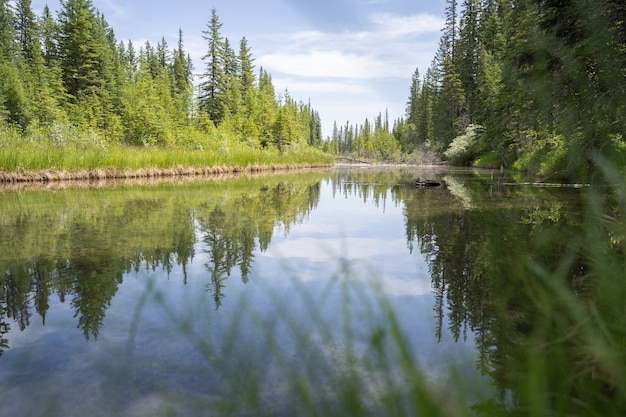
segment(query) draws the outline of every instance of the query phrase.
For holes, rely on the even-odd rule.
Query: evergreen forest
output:
[[[218,150],[224,153],[240,148],[284,150],[288,148],[306,148],[322,143],[320,115],[308,103],[298,102],[287,91],[277,94],[270,74],[260,68],[256,69],[252,52],[244,36],[236,46],[221,34],[222,24],[214,8],[202,36],[206,42],[206,53],[203,57],[204,69],[194,69],[190,55],[185,51],[183,31],[179,30],[178,44],[171,46],[164,40],[139,46],[116,39],[114,31],[90,0],[64,0],[55,16],[46,5],[41,16],[34,15],[30,0],[0,1],[0,148],[17,147],[27,144],[45,143],[48,147],[72,145],[77,140],[82,147],[123,145],[194,150]],[[30,168],[8,163],[2,169]]]
[[[195,68],[185,48],[182,28],[175,46],[168,45],[165,39],[139,46],[116,39],[114,31],[90,0],[64,0],[55,16],[47,6],[39,17],[34,14],[30,0],[0,0],[0,152],[4,171],[56,167],[52,156],[29,164],[16,149],[48,151],[53,147],[103,148],[121,145],[135,149],[155,148],[211,151],[225,155],[244,149],[282,153],[287,150],[312,152],[314,160],[328,162],[330,155],[399,162],[447,161],[456,165],[516,169],[548,179],[589,180],[600,153],[620,166],[626,159],[626,4],[621,0],[446,0],[446,20],[435,56],[428,68],[417,68],[411,78],[405,115],[390,122],[387,110],[361,124],[335,125],[330,136],[323,140],[320,116],[310,103],[295,100],[288,91],[276,93],[270,73],[255,66],[252,51],[245,36],[235,45],[221,33],[222,23],[214,8],[202,34],[207,44],[202,69]]]
[[[584,179],[593,173],[596,156],[602,154],[621,167],[626,160],[626,6],[624,0],[446,0],[446,20],[437,52],[428,68],[415,70],[411,81],[405,116],[390,124],[387,116],[378,115],[372,124],[367,118],[362,125],[335,126],[327,150],[358,155],[428,154],[440,157],[455,164],[499,168],[511,168],[539,175],[543,178]]]

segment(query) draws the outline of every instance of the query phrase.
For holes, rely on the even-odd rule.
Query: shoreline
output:
[[[332,167],[332,164],[284,164],[256,165],[243,167],[236,165],[230,166],[226,165],[209,167],[191,167],[179,166],[165,169],[157,168],[123,169],[111,168],[98,168],[86,170],[68,171],[49,169],[32,171],[28,170],[12,171],[0,171],[0,183],[6,184],[25,183],[42,183],[72,181],[103,180],[148,179],[155,178],[198,177],[227,174],[269,172]]]

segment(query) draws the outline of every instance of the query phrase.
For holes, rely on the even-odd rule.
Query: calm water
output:
[[[172,183],[69,186],[65,188],[0,190],[0,416],[52,415],[73,416],[148,415],[290,415],[295,408],[297,381],[306,381],[312,392],[332,398],[335,381],[356,363],[372,364],[390,330],[383,318],[385,306],[392,306],[410,350],[432,385],[454,393],[459,380],[473,381],[466,393],[471,404],[484,402],[495,396],[507,403],[507,387],[498,380],[499,358],[515,340],[507,326],[521,307],[513,303],[505,320],[493,300],[515,291],[507,277],[523,258],[550,262],[561,254],[558,244],[535,251],[555,231],[565,242],[578,231],[580,190],[550,189],[502,185],[503,179],[488,173],[402,168],[337,170],[200,180]],[[418,189],[412,183],[416,177],[442,181],[442,187]],[[378,383],[371,376],[372,402],[375,409]]]

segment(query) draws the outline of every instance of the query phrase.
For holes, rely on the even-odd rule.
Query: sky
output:
[[[412,76],[417,67],[422,76],[434,57],[444,23],[445,0],[179,0],[175,1],[121,0],[92,0],[94,5],[105,17],[114,30],[117,40],[132,40],[137,48],[148,40],[154,45],[164,37],[170,47],[176,47],[179,27],[183,32],[184,47],[193,59],[196,73],[203,73],[205,66],[200,57],[206,53],[208,43],[201,37],[211,17],[211,8],[215,8],[222,24],[222,35],[228,38],[236,52],[242,37],[246,37],[255,61],[256,70],[262,67],[271,74],[277,94],[286,91],[297,101],[310,102],[322,119],[324,137],[331,134],[334,120],[338,125],[359,124],[387,110],[392,121],[404,115]],[[60,8],[57,0],[32,0],[33,10],[39,14],[46,3],[54,14]]]

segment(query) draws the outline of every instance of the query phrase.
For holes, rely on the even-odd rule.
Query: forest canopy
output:
[[[39,17],[32,12],[30,0],[0,1],[0,149],[15,146],[10,137],[31,143],[46,141],[62,145],[72,137],[85,142],[228,152],[235,148],[284,150],[316,147],[334,155],[395,161],[445,160],[452,164],[515,169],[550,178],[585,180],[593,173],[599,153],[621,166],[626,164],[626,4],[619,0],[446,0],[446,20],[435,56],[427,69],[416,69],[411,79],[405,115],[391,122],[386,111],[360,124],[335,124],[330,136],[323,141],[320,116],[310,103],[295,100],[288,91],[276,93],[270,73],[255,66],[253,55],[245,36],[236,45],[221,34],[222,24],[214,8],[202,33],[206,47],[201,68],[194,69],[180,29],[177,44],[170,47],[165,39],[140,45],[117,40],[113,29],[90,0],[64,0],[55,16],[47,6]]]
[[[94,6],[91,0],[64,0],[55,16],[46,5],[41,16],[34,15],[30,0],[0,0],[0,129],[16,129],[27,138],[56,138],[60,141],[66,140],[70,132],[89,132],[108,143],[120,143],[130,145],[181,147],[188,149],[199,149],[235,146],[283,149],[290,146],[319,145],[322,139],[320,117],[310,104],[296,101],[287,91],[276,94],[271,75],[261,68],[255,69],[253,54],[244,36],[235,48],[221,33],[222,24],[214,8],[203,34],[206,44],[206,53],[203,59],[204,69],[194,69],[190,55],[185,51],[183,31],[179,30],[178,43],[171,47],[164,38],[155,43],[135,44],[118,40],[105,18]],[[200,73],[199,79],[194,81],[194,71]]]
[[[455,164],[513,168],[539,174],[545,177],[586,178],[593,172],[595,155],[602,153],[622,167],[626,161],[626,15],[626,3],[621,0],[446,0],[446,21],[436,54],[428,68],[416,69],[412,77],[405,115],[394,122],[391,128],[396,147],[405,153],[431,152]],[[335,129],[328,147],[337,152],[364,155],[376,153],[377,147],[365,144],[382,143],[388,121],[379,117],[374,123],[377,140],[371,141],[371,121],[355,126],[348,124]]]

